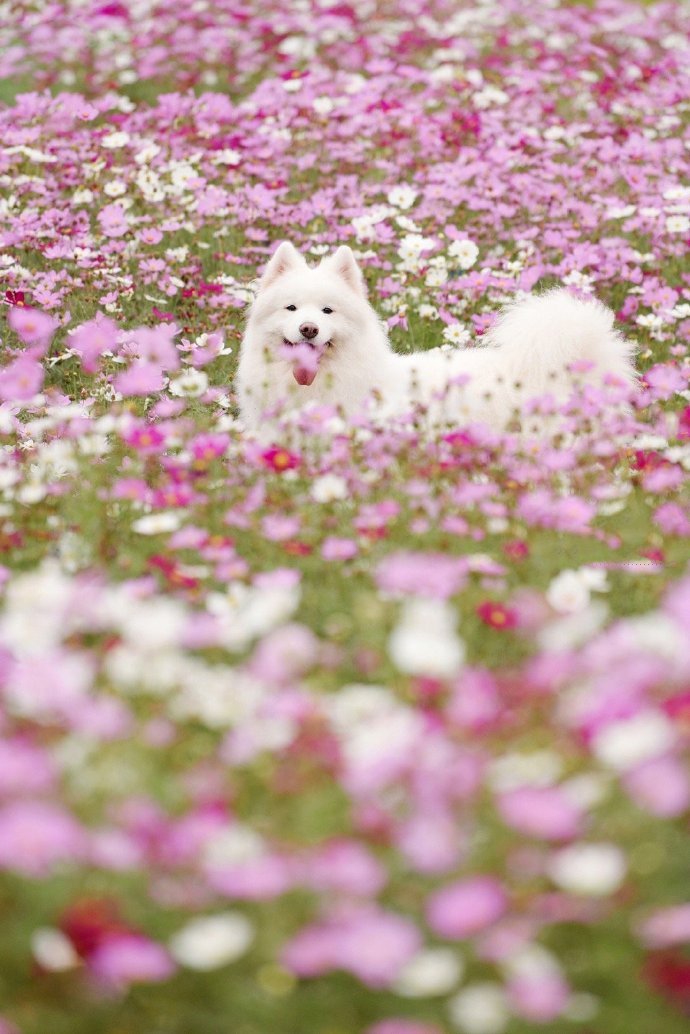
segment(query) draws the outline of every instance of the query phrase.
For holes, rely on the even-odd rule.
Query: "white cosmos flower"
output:
[[[331,113],[335,107],[335,103],[331,98],[326,95],[322,95],[313,99],[312,105],[317,114],[326,116]]]
[[[449,1014],[454,1025],[465,1034],[502,1034],[508,1023],[510,1016],[504,990],[499,984],[488,982],[471,984],[453,997],[449,1003]]]
[[[459,324],[455,323],[445,327],[443,331],[443,337],[445,341],[454,346],[462,346],[467,344],[470,340],[470,332]]]
[[[673,215],[666,218],[666,228],[669,233],[684,233],[690,230],[690,219],[684,215]]]
[[[177,530],[180,526],[181,522],[181,518],[178,514],[170,511],[146,515],[134,521],[131,528],[139,534],[148,535],[154,535]]]
[[[461,978],[464,967],[457,953],[448,948],[430,948],[419,951],[403,968],[394,985],[394,991],[404,997],[425,997],[445,994],[452,990]]]
[[[546,593],[546,598],[553,609],[562,614],[570,614],[577,613],[585,609],[590,601],[590,590],[585,579],[577,570],[563,570],[551,582]]]
[[[417,197],[417,192],[408,186],[403,185],[392,188],[387,195],[388,202],[398,208],[406,210],[410,208],[414,204]]]
[[[547,870],[550,877],[561,889],[573,893],[588,896],[603,896],[612,893],[618,889],[624,880],[627,868],[625,857],[619,848],[609,843],[594,843],[590,844],[575,844],[559,850],[552,856],[547,865]]]
[[[619,771],[623,771],[666,753],[673,747],[675,740],[675,732],[673,724],[660,711],[646,710],[624,719],[609,723],[598,731],[593,739],[592,748],[595,755],[604,765]]]
[[[62,932],[55,928],[38,928],[32,933],[31,941],[32,953],[37,963],[45,970],[53,972],[62,972],[76,967],[80,960],[70,940]]]
[[[227,148],[216,153],[213,160],[217,164],[235,166],[241,164],[241,153],[236,150],[231,148]]]
[[[207,375],[201,371],[195,370],[188,370],[170,381],[169,388],[171,394],[180,397],[193,398],[201,396],[207,390],[209,383]]]
[[[239,958],[246,952],[254,937],[254,929],[252,923],[242,914],[235,912],[225,912],[214,915],[194,918],[171,938],[169,945],[172,956],[182,965],[194,970],[207,971],[221,967]]]
[[[408,674],[447,678],[457,673],[463,663],[465,654],[464,644],[456,632],[456,616],[451,606],[443,601],[421,598],[413,598],[405,602],[400,621],[389,638],[388,649],[393,662],[399,670]]]
[[[108,149],[116,149],[124,146],[130,141],[130,137],[128,133],[124,131],[116,131],[102,138],[101,143],[102,146]]]
[[[218,832],[208,840],[204,852],[204,862],[211,867],[228,867],[254,861],[262,857],[265,852],[265,845],[263,839],[252,829],[237,823],[226,829]]]
[[[120,197],[126,193],[127,187],[125,183],[121,180],[113,180],[106,184],[103,188],[105,194],[110,197]]]
[[[438,311],[437,307],[430,304],[423,304],[419,306],[418,313],[419,317],[425,319],[434,319],[438,317]]]
[[[348,495],[347,483],[343,477],[333,474],[326,474],[316,478],[311,487],[310,494],[313,500],[320,503],[325,503],[343,499]]]
[[[451,257],[457,260],[462,270],[470,269],[475,263],[479,254],[479,250],[476,244],[467,238],[462,240],[455,240],[448,246],[448,252]]]

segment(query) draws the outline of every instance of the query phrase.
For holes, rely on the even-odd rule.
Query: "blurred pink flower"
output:
[[[20,339],[27,345],[47,345],[59,324],[58,320],[36,309],[25,307],[13,307],[9,310],[8,323]]]
[[[87,841],[84,831],[71,814],[61,807],[51,803],[31,800],[23,801],[17,800],[0,807],[0,868],[11,869],[31,877],[45,876],[61,863],[78,862],[84,857]]]
[[[169,954],[160,944],[138,935],[122,933],[108,937],[98,946],[88,958],[89,969],[94,976],[108,986],[119,990],[126,990],[133,983],[149,983],[167,980],[174,972],[175,966]]]
[[[525,835],[547,840],[559,840],[572,838],[580,833],[582,821],[581,811],[568,797],[562,789],[555,787],[524,786],[499,795],[497,801],[498,812],[507,825]]]
[[[138,361],[134,363],[125,371],[115,378],[114,383],[116,390],[124,395],[145,395],[162,391],[166,382],[161,368],[150,363]]]
[[[433,893],[427,903],[427,919],[432,929],[441,936],[450,939],[464,939],[472,936],[494,923],[505,913],[508,903],[505,890],[497,880],[488,876],[478,876],[448,885]]]
[[[684,766],[675,757],[667,756],[649,761],[630,770],[624,775],[624,787],[638,806],[660,817],[669,818],[681,815],[690,808],[690,779]]]
[[[410,960],[420,946],[421,934],[412,921],[396,914],[373,906],[352,909],[321,923],[304,928],[283,950],[283,963],[301,977],[315,976],[336,969],[345,969],[371,987],[385,987],[394,981],[404,965]]]
[[[44,371],[42,365],[27,355],[22,355],[12,361],[6,366],[0,370],[0,401],[20,402],[29,400],[41,390],[44,378]]]
[[[114,352],[116,348],[118,329],[117,324],[111,320],[99,314],[96,318],[80,325],[69,335],[68,340],[69,345],[79,356],[85,371],[91,373],[96,372],[99,366],[99,361],[106,352]]]
[[[508,1000],[512,1011],[524,1019],[537,1023],[550,1023],[564,1012],[570,997],[570,990],[565,980],[557,971],[548,971],[541,973],[515,975],[508,980],[507,987]]]
[[[653,949],[664,949],[680,944],[690,943],[690,902],[672,906],[655,911],[639,924],[637,928],[638,936],[647,947]]]

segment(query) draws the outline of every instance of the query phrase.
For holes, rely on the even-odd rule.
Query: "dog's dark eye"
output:
[[[325,314],[332,314],[333,312],[332,308],[328,307],[324,307],[321,311]]]
[[[289,311],[296,311],[296,305],[292,304],[288,305],[287,304],[286,309]]]

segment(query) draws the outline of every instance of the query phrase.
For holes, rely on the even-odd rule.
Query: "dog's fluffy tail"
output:
[[[614,313],[596,299],[580,300],[561,288],[512,303],[504,311],[496,324],[487,334],[487,345],[500,347],[509,361],[513,373],[525,383],[536,383],[545,375],[559,374],[569,367],[592,364],[598,378],[610,376],[632,386],[636,380],[633,363],[634,345],[622,337],[614,328]]]

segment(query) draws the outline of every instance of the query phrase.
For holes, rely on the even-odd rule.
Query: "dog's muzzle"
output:
[[[331,345],[330,341],[322,345],[317,345],[312,341],[302,339],[296,343],[284,338],[284,348],[283,353],[286,359],[291,363],[293,376],[297,383],[302,386],[308,386],[312,384],[318,371],[319,364],[325,349]]]

